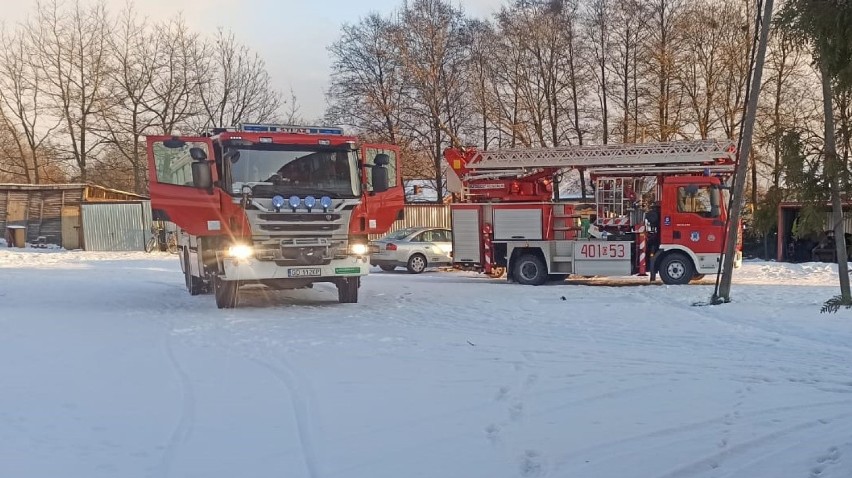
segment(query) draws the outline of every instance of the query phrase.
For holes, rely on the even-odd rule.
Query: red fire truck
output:
[[[213,291],[218,308],[231,308],[237,305],[241,285],[258,284],[276,289],[309,287],[318,281],[336,284],[340,303],[357,303],[361,277],[369,273],[367,234],[385,233],[403,213],[404,197],[397,146],[382,144],[363,144],[338,128],[259,124],[247,124],[234,128],[216,130],[205,136],[148,136],[147,145],[151,200],[155,218],[170,221],[179,226],[180,261],[190,295]]]
[[[535,285],[564,279],[570,274],[585,276],[623,276],[649,273],[653,282],[658,274],[665,284],[683,284],[717,272],[723,253],[723,241],[726,237],[728,182],[735,169],[735,144],[729,141],[704,140],[647,144],[508,149],[481,151],[471,148],[447,149],[444,155],[450,166],[448,186],[462,201],[451,206],[453,237],[453,261],[456,268],[484,272],[498,277],[506,271],[510,281]],[[584,169],[589,175],[595,202],[585,214],[576,204],[554,198],[560,179],[571,169]],[[741,252],[737,252],[735,267],[741,265]]]

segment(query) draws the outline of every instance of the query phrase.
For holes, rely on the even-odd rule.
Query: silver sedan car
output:
[[[391,271],[398,267],[405,267],[410,273],[417,274],[422,272],[430,266],[448,265],[452,263],[452,233],[449,229],[429,227],[417,227],[398,230],[370,243],[370,261],[373,266],[377,266],[386,271]]]

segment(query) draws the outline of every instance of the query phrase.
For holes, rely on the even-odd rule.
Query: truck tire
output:
[[[360,278],[355,277],[351,278],[340,279],[337,283],[338,295],[339,303],[358,303],[358,295],[360,284]]]
[[[696,274],[692,276],[692,281],[700,281],[704,279],[705,278],[705,274]]]
[[[569,275],[570,274],[562,273],[557,273],[555,274],[549,274],[547,280],[550,282],[562,282],[566,280]]]
[[[217,307],[221,309],[228,308],[232,308],[236,307],[238,301],[239,281],[231,280],[224,280],[220,278],[217,274],[213,279],[214,291]]]
[[[549,275],[543,260],[538,255],[532,254],[523,254],[513,264],[515,281],[521,284],[528,285],[543,285],[548,279]]]
[[[416,253],[411,256],[408,261],[407,265],[407,269],[409,273],[416,274],[422,273],[426,268],[428,264],[425,256],[419,253]]]
[[[200,277],[192,276],[191,273],[191,268],[189,262],[189,256],[188,249],[184,249],[182,258],[184,269],[186,287],[190,295],[195,296],[204,292],[205,285],[203,281]]]
[[[695,274],[694,267],[690,258],[684,254],[675,252],[664,257],[660,264],[659,271],[660,276],[664,284],[671,285],[682,285],[687,284],[691,281]]]

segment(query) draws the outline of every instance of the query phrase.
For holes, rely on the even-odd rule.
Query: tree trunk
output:
[[[753,208],[756,208],[758,203],[758,183],[757,164],[755,151],[753,148],[750,155],[751,171],[751,204]]]
[[[850,294],[850,284],[843,212],[840,183],[840,176],[845,167],[840,162],[836,150],[836,145],[834,127],[833,109],[832,105],[833,101],[831,79],[823,66],[821,72],[821,78],[823,98],[823,106],[825,118],[825,142],[824,146],[825,162],[828,172],[828,179],[830,183],[832,210],[832,217],[837,259],[842,304],[852,304],[852,294]]]
[[[442,142],[440,126],[437,120],[434,122],[435,134],[435,158],[434,162],[435,166],[436,194],[437,194],[436,201],[437,204],[443,204],[442,171],[442,151],[441,142]]]

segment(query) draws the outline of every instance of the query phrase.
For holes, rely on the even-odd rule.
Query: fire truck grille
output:
[[[258,228],[263,231],[276,232],[331,232],[339,230],[341,228],[341,224],[328,223],[310,223],[306,224],[302,223],[276,223],[274,224],[259,224]]]
[[[333,258],[345,256],[347,245],[346,241],[334,241],[328,238],[314,238],[291,238],[255,243],[255,256],[258,260],[267,261],[274,261],[279,265],[285,266],[302,265],[319,265],[328,264]]]

